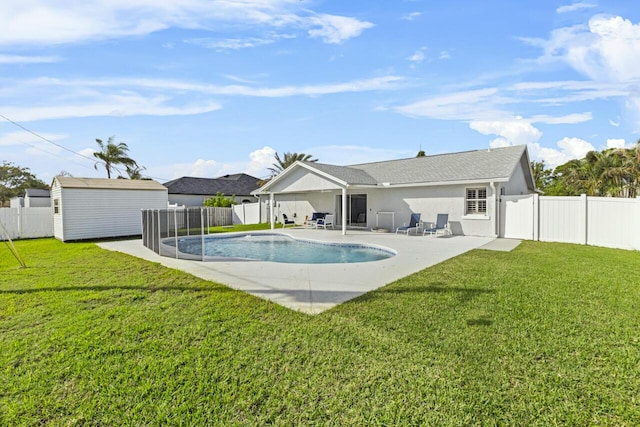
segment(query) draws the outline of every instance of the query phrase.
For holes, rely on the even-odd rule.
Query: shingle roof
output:
[[[356,167],[340,166],[325,164],[314,162],[303,162],[308,164],[313,168],[330,175],[340,180],[353,185],[357,184],[364,185],[376,185],[377,183],[375,179],[365,171]]]
[[[258,183],[260,179],[240,172],[239,174],[227,175],[221,177],[215,178],[183,177],[163,183],[168,190],[169,194],[215,195],[219,192],[229,196],[231,195],[242,196],[250,195],[252,191],[258,189]]]
[[[53,179],[58,182],[62,188],[80,188],[103,189],[137,190],[148,190],[163,191],[167,189],[161,184],[152,180],[140,180],[118,179],[88,178],[83,178],[63,176],[57,176]]]
[[[522,156],[527,146],[521,145],[493,149],[462,152],[372,163],[348,166],[352,169],[358,169],[366,173],[377,183],[403,184],[420,183],[429,183],[463,181],[498,180],[508,180]]]
[[[31,198],[36,198],[41,197],[45,198],[50,197],[50,190],[46,189],[26,189],[25,192],[25,196],[27,196]]]

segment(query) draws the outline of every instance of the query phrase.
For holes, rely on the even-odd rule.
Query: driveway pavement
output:
[[[398,255],[381,261],[345,264],[290,264],[259,261],[207,262],[182,260],[160,256],[144,247],[141,240],[112,241],[99,243],[102,248],[122,252],[192,274],[201,278],[223,284],[269,300],[289,308],[311,314],[315,314],[413,273],[494,241],[493,238],[467,236],[411,236],[350,230],[344,236],[337,230],[317,230],[288,228],[274,230],[296,237],[326,241],[352,243],[367,243],[385,246],[395,250]]]

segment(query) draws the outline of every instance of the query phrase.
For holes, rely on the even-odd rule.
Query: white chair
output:
[[[334,230],[334,215],[332,214],[328,214],[323,218],[321,218],[316,221],[315,228],[319,228],[321,227],[325,229],[330,226],[332,230],[333,228]]]

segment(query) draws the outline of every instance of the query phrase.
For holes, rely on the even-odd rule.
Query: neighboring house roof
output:
[[[244,196],[249,195],[259,188],[258,183],[261,179],[242,173],[213,178],[183,177],[164,183],[164,185],[168,190],[169,194],[211,195],[215,195],[219,192],[228,196],[234,195],[239,196]]]
[[[525,145],[519,145],[492,149],[461,152],[370,163],[342,166],[331,165],[312,162],[298,162],[267,183],[261,190],[266,192],[291,170],[302,167],[310,170],[314,170],[323,175],[328,175],[347,185],[373,185],[377,186],[398,185],[428,185],[449,184],[463,182],[505,182],[509,180],[520,163],[525,172],[527,183],[531,190],[535,189],[530,169],[528,154]]]
[[[166,191],[166,187],[156,181],[150,180],[109,179],[97,178],[81,178],[62,176],[56,176],[54,179],[54,185],[57,180],[61,188],[106,189],[131,190],[143,190]]]
[[[49,198],[50,196],[50,190],[40,189],[26,189],[25,192],[25,197],[36,198],[41,198],[39,197],[45,198]]]

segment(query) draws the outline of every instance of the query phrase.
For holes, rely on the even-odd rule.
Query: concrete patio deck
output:
[[[160,256],[143,246],[142,240],[131,240],[102,242],[98,245],[105,249],[117,251],[158,263],[168,267],[184,271],[198,277],[226,285],[232,288],[244,291],[295,310],[310,314],[316,314],[408,275],[491,242],[493,238],[465,236],[436,237],[393,234],[351,230],[344,236],[337,230],[319,230],[288,228],[273,231],[301,238],[335,242],[375,244],[385,246],[395,250],[397,255],[388,259],[372,262],[344,264],[292,264],[257,261],[239,262],[207,262],[182,260]]]

